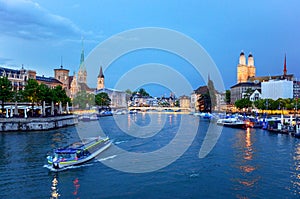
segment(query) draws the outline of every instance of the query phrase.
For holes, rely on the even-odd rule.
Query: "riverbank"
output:
[[[74,125],[78,123],[78,116],[76,115],[63,115],[59,116],[51,117],[29,118],[0,118],[0,132],[21,131],[28,131],[47,130],[54,129],[69,126]]]

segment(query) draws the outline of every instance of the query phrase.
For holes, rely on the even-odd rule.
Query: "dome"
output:
[[[243,50],[240,54],[240,56],[244,55],[244,54]]]
[[[248,57],[253,57],[252,53],[250,53]]]

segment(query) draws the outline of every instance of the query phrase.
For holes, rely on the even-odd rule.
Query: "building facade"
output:
[[[293,81],[293,98],[299,98],[300,96],[300,81]]]
[[[269,80],[271,81],[261,83],[262,99],[271,99],[276,100],[280,98],[284,99],[289,98],[293,98],[293,81],[283,80]]]
[[[254,59],[252,54],[250,53],[248,56],[248,64],[246,64],[246,60],[244,52],[242,52],[240,53],[239,62],[237,68],[237,83],[240,83],[247,82],[250,77],[255,77],[256,73],[256,68],[254,65]]]
[[[185,96],[181,96],[179,99],[180,108],[183,108],[190,109],[191,105],[190,100],[191,102],[190,97],[183,95]]]
[[[234,104],[235,102],[236,101],[242,99],[246,95],[249,90],[253,90],[254,91],[260,89],[261,89],[261,85],[258,81],[258,83],[250,82],[246,82],[242,83],[239,83],[235,85],[230,88],[231,94],[231,103]]]
[[[101,88],[103,89],[96,90],[95,93],[96,95],[102,92],[107,93],[111,101],[110,107],[114,109],[121,108],[126,108],[127,106],[126,94],[127,95],[125,92],[113,89],[105,88]]]

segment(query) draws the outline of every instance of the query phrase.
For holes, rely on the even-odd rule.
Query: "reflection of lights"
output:
[[[252,153],[252,148],[251,135],[250,130],[251,129],[247,128],[246,135],[246,141],[245,139],[246,143],[246,149],[244,159],[248,160],[252,160],[253,156],[252,155],[253,151]]]
[[[56,178],[56,175],[54,175],[54,180],[53,178],[52,183],[51,190],[52,188],[51,197],[50,199],[55,199],[59,198],[60,194],[58,192],[58,187],[57,189],[58,181]]]
[[[256,170],[256,168],[252,166],[248,165],[244,166],[240,166],[240,169],[245,172],[247,173],[251,173],[252,171]]]
[[[130,114],[127,115],[128,129],[130,129],[131,123],[131,119]]]
[[[293,173],[292,171],[291,180],[292,178],[291,182],[293,186],[294,191],[296,194],[300,194],[300,173],[299,175],[300,167],[300,143],[298,143],[295,147],[295,153],[294,158],[293,158],[295,162],[294,161],[295,170]]]
[[[74,190],[73,195],[77,195],[78,194],[78,190],[80,186],[78,178],[76,178],[73,182],[75,188],[75,192]]]
[[[171,126],[172,122],[172,115],[169,115],[169,123]]]
[[[162,121],[161,114],[159,112],[157,120],[159,125],[160,123],[161,125]]]

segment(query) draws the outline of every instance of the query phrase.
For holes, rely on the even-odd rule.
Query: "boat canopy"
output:
[[[77,152],[78,150],[79,149],[67,148],[65,149],[59,149],[55,150],[55,153],[58,154],[72,154]]]

